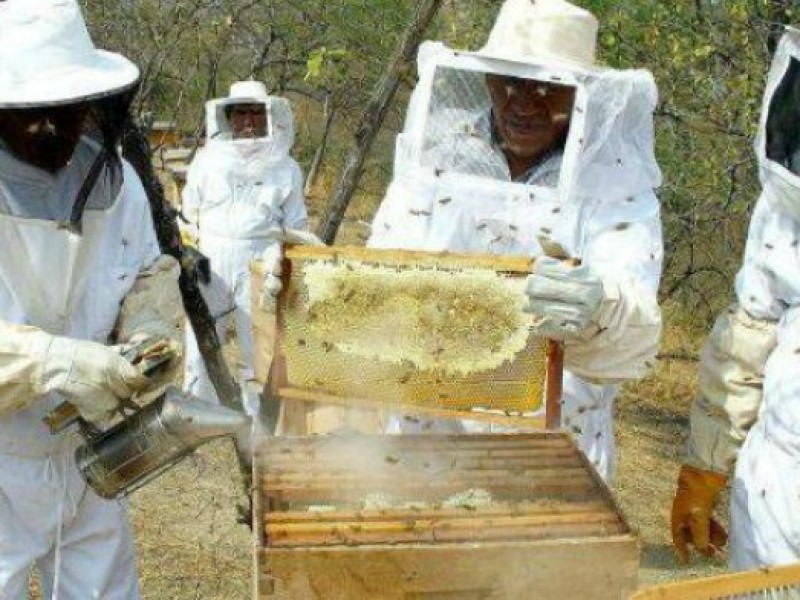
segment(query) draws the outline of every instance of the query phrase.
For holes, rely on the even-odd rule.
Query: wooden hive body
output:
[[[635,589],[638,566],[637,542],[611,495],[566,433],[537,432],[524,434],[508,434],[274,438],[257,453],[255,507],[257,532],[255,597],[260,599],[391,600],[445,600],[545,598],[568,599],[624,599]]]

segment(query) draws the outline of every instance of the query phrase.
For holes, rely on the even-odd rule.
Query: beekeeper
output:
[[[762,189],[752,217],[743,264],[735,281],[736,303],[719,316],[701,355],[698,393],[691,409],[691,426],[687,462],[682,466],[672,510],[672,535],[680,560],[688,561],[690,544],[703,554],[711,555],[725,545],[725,533],[712,514],[735,466],[731,487],[730,564],[735,570],[800,561],[800,389],[798,370],[800,353],[800,138],[797,133],[800,111],[800,31],[789,28],[778,46],[767,82],[758,133],[754,143]]]
[[[75,0],[6,0],[0,4],[0,197],[0,399],[0,598],[27,598],[30,570],[35,565],[42,576],[42,597],[70,599],[129,599],[138,597],[135,556],[124,503],[104,501],[85,485],[75,465],[74,452],[80,440],[74,431],[52,436],[41,419],[64,400],[71,402],[87,420],[99,422],[118,410],[119,403],[150,384],[134,366],[120,356],[118,346],[156,332],[179,340],[180,315],[155,309],[131,312],[125,309],[141,287],[177,289],[177,262],[160,254],[145,194],[134,170],[117,155],[118,138],[139,78],[138,68],[122,56],[94,49]]]
[[[598,67],[594,60],[598,22],[589,12],[561,0],[506,0],[483,49],[474,53],[453,51],[440,43],[423,43],[418,56],[419,80],[411,99],[403,132],[397,138],[394,177],[374,220],[369,246],[376,247],[534,256],[538,258],[528,284],[529,310],[537,315],[535,331],[565,342],[563,425],[576,435],[581,447],[607,479],[615,469],[612,406],[620,382],[642,376],[655,353],[661,327],[656,294],[661,269],[662,245],[659,206],[653,190],[660,184],[660,172],[654,157],[652,112],[656,103],[656,90],[651,74],[639,70],[621,71]],[[390,432],[431,426],[416,419],[392,418]],[[579,258],[581,266],[568,266],[546,253]]]
[[[245,409],[253,416],[258,412],[257,389],[254,372],[250,262],[261,260],[267,265],[265,287],[263,302],[272,303],[278,288],[280,246],[278,240],[283,229],[306,229],[307,214],[303,192],[303,178],[301,168],[289,154],[294,141],[294,122],[288,100],[268,94],[264,84],[256,81],[241,81],[233,84],[228,97],[209,101],[206,105],[206,125],[207,143],[190,165],[184,190],[182,211],[188,222],[185,233],[210,260],[211,279],[202,289],[212,315],[216,319],[218,336],[223,339],[231,321],[234,317],[240,358],[239,377],[244,394]],[[207,374],[193,335],[188,327],[185,386],[188,391],[202,398],[215,399],[216,395]]]

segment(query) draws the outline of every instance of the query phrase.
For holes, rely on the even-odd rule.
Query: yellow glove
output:
[[[689,544],[693,545],[698,552],[706,556],[713,556],[727,544],[727,531],[711,516],[718,502],[721,491],[725,488],[727,477],[719,473],[696,468],[683,464],[678,477],[676,494],[673,501],[671,517],[671,527],[673,543],[679,562],[686,565],[689,561]]]

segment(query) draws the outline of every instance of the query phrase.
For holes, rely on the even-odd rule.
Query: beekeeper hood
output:
[[[394,179],[404,179],[418,191],[420,186],[435,187],[449,200],[461,194],[479,195],[497,202],[534,197],[561,204],[578,203],[584,198],[617,200],[658,187],[661,175],[654,157],[652,112],[657,101],[655,84],[649,72],[640,70],[621,71],[600,67],[594,62],[598,21],[586,11],[561,0],[505,0],[485,47],[476,52],[458,52],[432,41],[421,45],[418,57],[419,81],[412,95],[403,132],[398,136]],[[512,182],[498,129],[497,108],[486,82],[494,77],[520,85],[534,94],[571,91],[573,98],[565,113],[551,118],[569,119],[566,134],[554,143],[531,173]],[[509,117],[521,137],[538,127],[534,114],[520,114]]]
[[[206,105],[206,118],[207,148],[208,153],[213,153],[231,163],[231,167],[245,174],[262,175],[264,169],[288,156],[294,142],[294,126],[291,108],[287,99],[268,94],[264,83],[255,81],[241,81],[231,85],[228,97],[211,100]],[[239,139],[235,138],[228,115],[231,107],[238,104],[259,104],[264,105],[267,117],[266,135],[262,137]]]
[[[0,5],[0,108],[18,108],[62,105],[104,97],[132,88],[139,78],[139,69],[123,56],[96,49],[91,41],[76,0],[5,0]]]
[[[117,147],[128,110],[139,80],[139,69],[123,56],[97,49],[93,45],[76,0],[4,0],[0,7],[0,111],[55,107],[83,103],[87,104],[87,119],[83,128],[88,137],[94,139],[94,143],[79,144],[72,162],[80,166],[69,176],[83,176],[77,173],[82,168],[88,182],[99,179],[104,185],[85,185],[86,191],[101,187],[106,196],[121,188],[122,172]],[[4,159],[0,167],[7,171],[4,178],[9,185],[22,176],[12,162]],[[76,201],[70,222],[80,229],[82,210],[81,202]]]
[[[754,143],[764,195],[777,208],[800,220],[800,30],[787,28],[777,48],[767,80],[758,132]]]

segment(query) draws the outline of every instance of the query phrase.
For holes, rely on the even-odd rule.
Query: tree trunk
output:
[[[356,135],[356,145],[350,152],[339,184],[329,199],[319,231],[320,238],[326,243],[331,244],[335,240],[338,229],[344,217],[348,205],[355,191],[361,176],[365,159],[382,124],[390,103],[398,88],[401,75],[413,59],[426,29],[440,7],[442,0],[421,0],[413,17],[406,30],[395,54],[385,74],[379,82],[367,107]]]
[[[304,194],[308,196],[315,183],[322,165],[332,125],[336,111],[331,101],[332,92],[328,92],[325,97],[324,106],[325,123],[322,136],[313,158],[305,184],[304,190]]]

